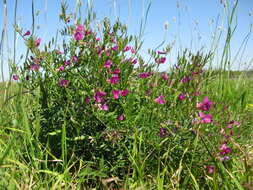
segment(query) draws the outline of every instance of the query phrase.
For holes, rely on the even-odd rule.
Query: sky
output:
[[[139,34],[141,22],[145,15],[150,4],[143,36],[144,43],[141,52],[144,58],[148,58],[147,50],[155,48],[165,39],[165,45],[176,41],[172,52],[167,58],[168,60],[166,64],[175,64],[177,53],[184,48],[188,48],[194,51],[204,48],[208,50],[213,40],[212,36],[217,22],[218,30],[226,34],[227,22],[225,16],[224,7],[220,0],[80,0],[83,6],[81,14],[85,15],[88,11],[83,7],[87,7],[88,2],[93,3],[94,9],[96,13],[96,19],[101,21],[105,17],[109,17],[113,22],[118,18],[124,23],[128,25],[128,33],[135,35]],[[35,19],[36,27],[35,35],[42,38],[42,44],[47,42],[56,35],[57,29],[59,29],[64,25],[59,21],[60,5],[61,0],[34,0],[35,4],[35,9],[38,14]],[[250,25],[253,21],[253,0],[239,0],[238,7],[236,14],[237,27],[231,43],[231,56],[235,56],[246,35],[249,31]],[[7,74],[7,64],[6,60],[13,57],[13,40],[14,6],[15,0],[7,0],[7,22],[8,30],[4,45],[4,57],[0,58],[5,62],[4,70]],[[25,31],[31,29],[32,20],[31,13],[31,4],[32,0],[18,0],[17,13],[17,24]],[[248,41],[248,45],[243,54],[239,56],[234,61],[234,69],[241,69],[241,63],[244,62],[250,63],[253,57],[253,40],[251,36]],[[20,36],[17,41],[17,60],[25,51],[25,46]],[[4,17],[4,7],[3,0],[0,0],[0,30],[2,33]],[[76,0],[66,0],[69,8],[68,12],[75,12]],[[222,51],[222,42],[216,51],[219,55]],[[169,23],[167,33],[165,33],[165,23]],[[234,0],[227,0],[228,4],[234,3]],[[163,65],[165,71],[168,65]],[[224,36],[221,41],[224,42]]]

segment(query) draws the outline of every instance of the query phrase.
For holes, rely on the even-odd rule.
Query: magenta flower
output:
[[[229,147],[228,147],[226,143],[223,143],[220,148],[220,154],[223,155],[228,154],[232,152],[232,149]]]
[[[121,91],[121,95],[123,96],[127,96],[129,92],[128,89],[125,89]]]
[[[125,52],[129,51],[130,49],[131,51],[131,46],[124,46],[126,47],[122,50]]]
[[[72,56],[72,58],[71,58],[73,62],[77,63],[79,60],[77,56]]]
[[[106,92],[102,91],[97,91],[94,96],[95,101],[98,103],[100,103],[104,101],[103,97],[106,96]]]
[[[34,63],[30,65],[30,70],[34,71],[38,71],[40,67],[38,64],[34,64]]]
[[[85,98],[85,103],[88,104],[90,103],[91,99],[88,97]]]
[[[182,93],[180,95],[179,93],[178,99],[180,100],[184,100],[186,97],[186,95]]]
[[[118,74],[114,74],[109,80],[108,78],[108,82],[112,84],[118,84],[119,80],[119,78]]]
[[[79,41],[83,39],[84,37],[84,36],[83,32],[75,31],[74,35],[74,39],[77,41]]]
[[[207,168],[207,172],[208,174],[212,174],[214,171],[214,166],[210,165],[207,165],[206,168]]]
[[[207,96],[205,97],[204,97],[203,101],[199,103],[197,103],[197,109],[204,111],[209,111],[210,107],[211,109],[212,103],[213,102],[209,101],[209,100]]]
[[[105,68],[109,69],[113,63],[111,60],[107,60],[104,65]]]
[[[131,62],[133,65],[137,63],[137,58],[136,58],[132,60],[131,61]]]
[[[165,104],[164,96],[160,95],[162,96],[160,96],[154,100],[156,103],[161,104]]]
[[[164,64],[166,62],[166,58],[164,57],[160,57],[162,58],[156,59],[156,62],[159,64]]]
[[[68,61],[64,61],[64,65],[66,66],[70,65],[71,61],[70,63],[70,60],[66,60]]]
[[[152,73],[150,72],[144,72],[139,74],[139,78],[146,78],[152,75]]]
[[[98,36],[98,38],[96,38],[96,41],[100,41],[101,40]]]
[[[36,46],[38,47],[39,46],[41,42],[41,38],[38,38],[36,42]]]
[[[103,104],[101,107],[100,105],[100,109],[106,111],[110,110],[109,109],[109,108],[107,104]]]
[[[123,121],[124,119],[124,115],[122,114],[117,118],[119,121]]]
[[[65,87],[66,88],[69,82],[68,80],[64,79],[60,79],[58,85],[61,87]]]
[[[200,112],[199,111],[198,116],[201,118],[200,123],[205,124],[207,124],[212,122],[212,115],[211,114],[207,114],[205,115],[204,113]]]
[[[119,74],[120,73],[120,69],[118,68],[117,68],[113,71],[111,72],[114,74]]]
[[[19,79],[18,75],[14,74],[12,78],[14,79],[12,80],[18,80]]]
[[[161,78],[166,81],[167,80],[169,79],[168,75],[165,73],[161,73]]]
[[[24,38],[25,36],[29,36],[30,35],[30,31],[29,30],[27,31],[23,34]]]
[[[131,53],[134,54],[136,53],[135,49],[131,48]]]
[[[159,135],[161,138],[162,138],[167,136],[167,129],[165,128],[160,128]]]
[[[118,46],[117,45],[111,48],[113,51],[117,51],[118,50]]]
[[[192,78],[188,76],[187,76],[183,78],[182,78],[180,82],[182,83],[186,83],[190,81],[191,79],[192,81]]]
[[[61,66],[55,70],[59,71],[64,71],[65,67],[64,66]]]
[[[119,90],[112,90],[112,92],[114,99],[119,99],[119,97],[121,93],[121,91]]]
[[[81,32],[85,31],[84,30],[82,25],[81,24],[77,26],[76,27],[76,31]]]

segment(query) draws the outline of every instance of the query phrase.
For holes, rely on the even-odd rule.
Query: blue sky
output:
[[[97,15],[97,19],[101,20],[105,17],[109,17],[113,21],[117,18],[128,25],[129,30],[129,34],[138,34],[142,17],[150,1],[152,1],[143,38],[144,42],[142,53],[144,57],[147,57],[147,48],[154,48],[163,41],[165,32],[164,27],[165,22],[169,23],[168,31],[166,37],[166,44],[170,43],[175,40],[177,42],[172,53],[168,58],[168,63],[175,63],[175,58],[180,47],[187,47],[195,51],[203,47],[209,48],[212,40],[212,35],[215,25],[216,19],[220,16],[218,26],[226,28],[226,22],[222,23],[222,16],[224,12],[223,6],[219,0],[143,0],[94,0],[94,9]],[[36,25],[40,27],[35,31],[36,35],[42,37],[42,42],[46,42],[50,39],[55,36],[57,29],[60,29],[62,25],[59,21],[60,5],[61,0],[35,0],[35,9],[41,12],[36,18]],[[253,0],[239,0],[237,15],[238,26],[232,41],[232,55],[234,55],[249,30],[250,23],[253,23],[253,15],[249,17],[249,13],[253,11]],[[18,24],[25,30],[30,29],[32,21],[31,16],[31,0],[18,0],[18,13],[17,11]],[[7,51],[7,43],[9,47],[9,54],[5,53],[4,61],[12,52],[13,42],[14,4],[14,0],[7,1],[8,17],[8,41],[5,45],[5,51]],[[248,43],[248,46],[243,56],[242,61],[249,62],[253,56],[253,41],[251,37]],[[17,42],[17,46],[18,56],[24,52],[24,46],[20,37]],[[75,0],[67,0],[69,7],[69,12],[75,11]],[[0,31],[2,31],[3,25],[3,11],[0,11]],[[237,68],[240,60],[236,60],[233,68]],[[2,0],[0,2],[0,10],[3,10],[4,5]],[[80,0],[85,6],[89,0]],[[82,14],[86,13],[85,8],[82,8]],[[226,0],[231,4],[235,0]],[[218,51],[222,51],[221,46]],[[164,64],[164,69],[167,67]],[[212,25],[212,20],[214,21]]]

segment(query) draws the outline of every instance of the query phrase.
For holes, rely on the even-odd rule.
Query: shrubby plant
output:
[[[20,80],[25,88],[34,93],[36,103],[29,118],[31,126],[36,118],[40,116],[40,128],[34,128],[36,138],[49,150],[51,157],[60,158],[65,162],[81,159],[95,169],[104,172],[100,177],[109,176],[118,176],[122,179],[129,175],[134,179],[139,180],[149,176],[155,176],[160,173],[169,177],[163,180],[171,184],[186,183],[194,176],[199,183],[204,183],[203,175],[215,176],[219,175],[220,163],[229,169],[232,156],[237,153],[235,140],[239,138],[234,130],[241,124],[230,117],[228,109],[219,110],[216,101],[202,88],[209,82],[208,71],[204,67],[211,59],[212,53],[205,55],[200,52],[194,54],[187,50],[178,55],[177,62],[168,72],[160,72],[158,67],[162,64],[170,64],[166,58],[169,54],[171,46],[159,51],[151,51],[152,63],[147,65],[138,52],[139,47],[134,37],[128,36],[126,27],[118,21],[112,25],[108,19],[104,19],[102,26],[98,28],[92,28],[88,20],[71,25],[69,19],[63,18],[66,23],[66,27],[61,34],[65,37],[59,50],[52,47],[54,40],[45,45],[42,38],[33,37],[29,30],[22,35],[31,53],[21,70],[13,75],[13,80]],[[181,178],[177,177],[175,171],[181,174]],[[182,171],[182,167],[189,169]]]

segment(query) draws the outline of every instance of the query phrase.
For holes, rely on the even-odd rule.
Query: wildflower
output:
[[[120,69],[118,68],[117,68],[113,71],[111,72],[114,74],[119,74],[120,73]]]
[[[64,66],[61,66],[55,70],[59,71],[64,71],[65,67]]]
[[[117,118],[119,121],[123,121],[124,119],[124,115],[122,114]]]
[[[30,31],[29,30],[27,31],[23,34],[24,38],[25,36],[29,36],[30,35]]]
[[[64,65],[66,66],[70,65],[70,60],[66,60],[68,61],[64,61]]]
[[[100,105],[100,109],[106,111],[110,110],[109,109],[109,108],[107,104],[103,104],[101,107]]]
[[[100,41],[101,39],[100,38],[96,38],[96,41]]]
[[[182,83],[186,83],[190,81],[191,79],[192,81],[192,78],[188,76],[187,76],[183,78],[182,78],[180,82]]]
[[[207,96],[205,97],[204,97],[203,101],[199,103],[197,103],[197,109],[204,111],[208,111],[211,107],[212,106],[212,102],[210,101],[209,100]]]
[[[167,134],[167,129],[165,128],[160,128],[159,135],[161,138],[165,137]]]
[[[207,114],[205,115],[204,113],[200,112],[198,114],[201,119],[200,123],[205,124],[213,122],[212,121],[212,115],[211,114]]]
[[[98,103],[100,103],[104,101],[103,97],[106,96],[106,92],[102,91],[97,91],[94,96],[95,101]]]
[[[139,74],[139,78],[146,78],[152,75],[152,73],[150,72],[144,72]]]
[[[65,87],[66,88],[69,82],[68,80],[64,79],[60,79],[58,85],[61,87]]]
[[[232,149],[229,147],[228,147],[226,143],[223,143],[220,148],[220,154],[223,155],[228,154],[232,152]]]
[[[168,75],[166,73],[162,73],[161,76],[162,79],[166,81],[167,80],[169,79]]]
[[[131,51],[131,46],[124,46],[126,47],[122,50],[125,52],[129,51],[130,49]]]
[[[85,98],[85,103],[88,104],[90,103],[91,99],[88,97]]]
[[[39,46],[41,42],[41,38],[38,38],[36,42],[36,46],[38,47]]]
[[[186,97],[186,95],[182,93],[180,95],[179,93],[178,99],[180,100],[184,100]]]
[[[230,157],[229,156],[225,156],[220,159],[222,161],[226,161],[230,160]]]
[[[121,91],[119,90],[112,90],[112,92],[114,99],[119,99],[119,97],[121,93]]]
[[[109,69],[113,63],[111,60],[107,60],[104,65],[105,68]]]
[[[164,64],[166,62],[166,58],[164,57],[160,57],[162,58],[156,59],[156,62],[159,64]]]
[[[133,64],[133,65],[137,63],[137,58],[133,59],[131,59],[131,64]]]
[[[108,78],[108,82],[112,84],[117,84],[119,82],[119,78],[118,74],[114,74],[109,80]]]
[[[162,96],[160,96],[154,100],[156,103],[161,104],[165,104],[164,96],[160,95]]]
[[[84,30],[82,25],[81,24],[77,26],[76,27],[76,31],[80,32],[84,32],[82,31]]]
[[[117,45],[111,48],[113,51],[117,51],[118,50],[118,46]]]
[[[12,80],[18,80],[19,79],[18,75],[14,74],[12,78],[14,79]]]
[[[137,52],[132,48],[131,49],[131,53],[134,54]]]
[[[79,60],[77,56],[72,56],[72,58],[71,58],[73,62],[76,62],[76,64]]]
[[[77,41],[79,41],[83,39],[84,38],[84,34],[82,32],[76,31],[74,34],[74,39]]]
[[[129,92],[128,89],[125,89],[121,91],[121,95],[123,96],[127,96]]]
[[[206,166],[207,172],[208,174],[212,174],[214,171],[214,166],[212,165],[208,165]]]
[[[30,70],[34,71],[38,71],[40,67],[38,64],[31,64],[30,66]]]

